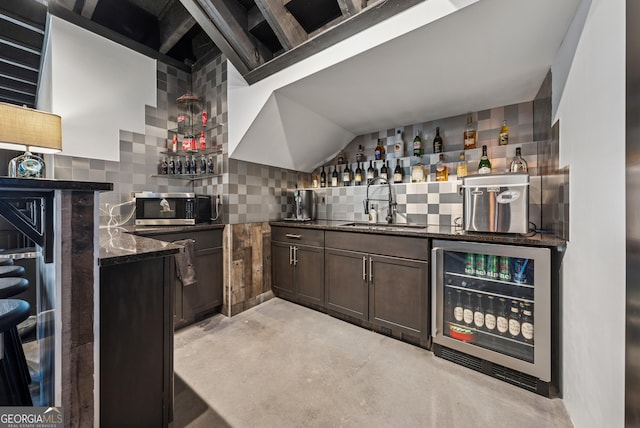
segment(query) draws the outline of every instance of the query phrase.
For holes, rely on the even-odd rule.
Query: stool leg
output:
[[[8,374],[9,383],[13,390],[12,404],[9,405],[28,406],[33,405],[29,389],[30,377],[21,341],[15,326],[4,333],[4,352],[3,365]]]

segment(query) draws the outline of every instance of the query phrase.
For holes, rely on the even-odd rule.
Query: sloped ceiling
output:
[[[549,70],[574,15],[580,0],[539,0],[533,1],[481,0],[440,19],[320,71],[274,88],[275,96],[269,97],[270,109],[279,108],[279,116],[264,109],[259,112],[231,155],[245,160],[305,171],[309,171],[332,157],[338,149],[347,145],[354,136],[385,129],[447,117],[473,111],[532,100]],[[274,154],[267,162],[249,155],[261,153],[261,131],[270,126],[281,127],[284,131],[270,142],[275,153],[307,153],[307,161],[293,165]],[[300,106],[294,113],[282,103],[274,103],[274,99],[285,99]],[[343,130],[342,140],[336,141],[337,133],[327,132],[330,128]],[[290,137],[304,134],[313,136],[313,150],[309,139]]]

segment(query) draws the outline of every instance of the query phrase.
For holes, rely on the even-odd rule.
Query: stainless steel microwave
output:
[[[197,195],[193,193],[157,193],[144,192],[134,194],[136,209],[135,225],[192,225],[210,221],[212,212],[211,207],[211,198],[207,195]]]

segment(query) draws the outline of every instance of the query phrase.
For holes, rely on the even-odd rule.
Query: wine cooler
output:
[[[548,397],[551,380],[551,270],[550,249],[454,241],[434,240],[432,251],[432,336],[436,355]]]

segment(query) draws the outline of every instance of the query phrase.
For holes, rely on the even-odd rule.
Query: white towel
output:
[[[183,286],[188,286],[196,283],[197,281],[194,263],[195,259],[195,240],[191,239],[187,239],[183,240],[175,241],[173,243],[184,247],[184,251],[178,253],[174,255],[176,266],[176,274],[183,284]]]

